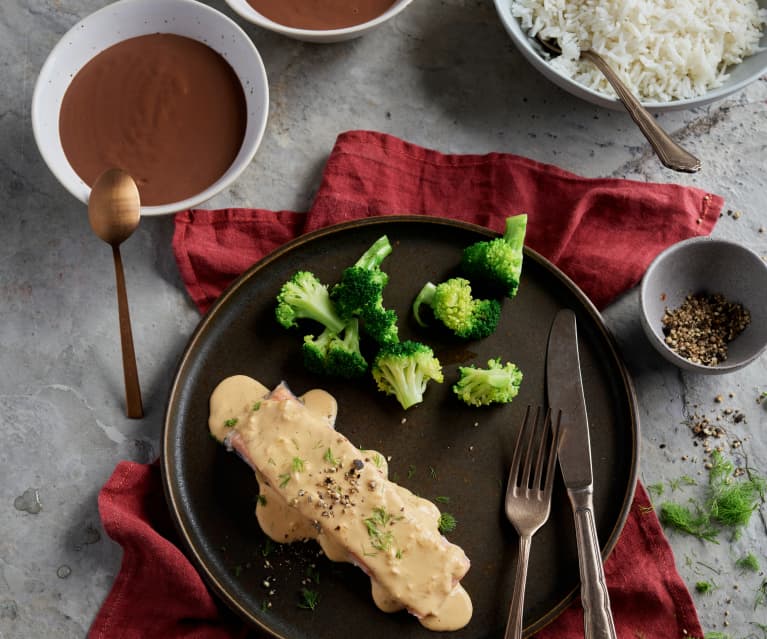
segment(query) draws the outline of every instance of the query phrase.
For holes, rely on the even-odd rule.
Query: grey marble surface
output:
[[[84,206],[70,197],[46,168],[36,148],[30,125],[30,103],[36,75],[53,45],[78,20],[106,3],[102,0],[6,0],[0,4],[0,220],[0,637],[83,637],[119,569],[121,552],[101,529],[96,500],[98,490],[121,458],[145,462],[156,458],[165,401],[178,356],[199,318],[181,286],[170,248],[173,226],[171,217],[147,219],[123,248],[146,411],[143,421],[128,421],[123,414],[122,379],[111,256],[107,247],[90,233]],[[537,75],[510,44],[489,0],[418,0],[398,19],[360,40],[324,47],[295,42],[243,24],[264,58],[272,90],[267,133],[254,162],[234,185],[207,206],[252,205],[265,208],[305,210],[313,198],[324,162],[338,132],[356,127],[381,130],[445,152],[514,152],[589,176],[611,176],[696,185],[724,196],[726,212],[713,233],[767,254],[767,134],[765,77],[733,97],[703,108],[660,116],[661,123],[706,163],[696,176],[674,174],[660,166],[626,114],[596,108],[564,93]],[[682,474],[705,481],[702,447],[696,446],[686,422],[698,414],[715,414],[728,421],[729,437],[745,441],[734,460],[767,472],[766,408],[755,400],[767,387],[766,359],[725,377],[699,377],[680,373],[656,356],[640,332],[636,291],[630,291],[604,313],[617,338],[636,384],[642,422],[641,478],[648,484],[666,483],[664,497],[680,501],[703,490],[702,486],[672,489]],[[767,609],[758,595],[765,575],[738,572],[733,561],[750,550],[767,566],[766,528],[760,509],[738,541],[707,544],[676,534],[669,535],[681,574],[691,589],[697,580],[712,579],[718,587],[709,595],[693,593],[705,631],[723,631],[735,638],[767,636],[757,624],[767,624]],[[747,419],[733,424],[725,408],[743,411]],[[222,1],[210,3],[233,17]]]

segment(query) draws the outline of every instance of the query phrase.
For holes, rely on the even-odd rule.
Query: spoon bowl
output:
[[[143,418],[143,410],[133,342],[124,272],[119,247],[136,229],[140,220],[140,199],[138,189],[132,177],[120,169],[108,169],[95,182],[88,201],[88,214],[90,225],[97,236],[112,247],[115,268],[119,318],[126,397],[126,415],[130,418]]]
[[[120,169],[109,169],[102,174],[94,184],[88,203],[89,222],[95,234],[102,240],[111,245],[119,245],[131,236],[138,226],[140,219],[140,199],[138,189],[132,177]]]

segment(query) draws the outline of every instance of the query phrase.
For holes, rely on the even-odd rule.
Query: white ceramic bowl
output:
[[[574,95],[596,105],[615,110],[623,110],[623,105],[618,99],[607,96],[575,81],[552,67],[547,60],[547,54],[539,43],[523,30],[518,20],[511,13],[512,0],[494,0],[497,12],[504,27],[519,51],[535,68],[556,85]],[[747,58],[740,64],[729,70],[729,78],[723,85],[698,97],[665,102],[655,101],[643,101],[643,105],[651,112],[662,112],[689,109],[716,101],[742,89],[759,78],[767,72],[767,28],[760,39],[761,51]],[[767,8],[767,0],[757,0],[761,9]]]
[[[649,340],[661,355],[676,366],[688,371],[704,374],[719,374],[735,371],[749,364],[762,354],[767,346],[767,265],[761,257],[752,250],[733,242],[705,237],[699,237],[683,241],[668,248],[657,256],[648,268],[643,278],[640,290],[640,308],[642,325]],[[665,343],[662,320],[665,310],[679,308],[688,294],[722,294],[727,301],[741,303],[750,312],[751,321],[744,331],[728,344],[728,358],[714,367],[694,363],[677,354]]]
[[[310,30],[289,27],[271,20],[255,10],[246,0],[226,0],[230,8],[246,20],[258,26],[297,40],[316,43],[330,43],[350,40],[362,36],[402,12],[413,0],[398,0],[387,10],[379,16],[369,21],[348,27],[330,30]]]
[[[68,31],[50,53],[39,74],[33,95],[31,117],[35,139],[42,155],[49,168],[67,190],[84,203],[88,201],[91,189],[75,172],[65,156],[59,134],[59,112],[64,95],[72,79],[82,67],[101,51],[128,38],[155,33],[170,33],[198,40],[219,53],[231,66],[241,82],[246,99],[247,121],[244,139],[238,154],[229,169],[215,182],[198,194],[183,200],[162,205],[142,207],[142,215],[156,215],[176,212],[199,205],[230,185],[250,163],[263,137],[268,113],[268,89],[266,73],[260,55],[250,39],[236,23],[220,12],[194,0],[120,0],[91,14]]]

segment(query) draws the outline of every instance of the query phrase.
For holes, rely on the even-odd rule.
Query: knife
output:
[[[547,395],[553,416],[561,411],[560,436],[558,459],[574,514],[581,582],[581,595],[584,612],[585,639],[616,639],[616,635],[597,537],[593,507],[593,483],[588,420],[582,383],[578,349],[576,316],[570,309],[562,309],[555,317],[549,335],[546,365]]]

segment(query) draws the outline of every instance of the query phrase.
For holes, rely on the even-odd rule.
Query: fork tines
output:
[[[560,420],[558,415],[556,421],[552,420],[551,409],[544,412],[540,406],[534,408],[528,405],[523,423],[518,433],[509,476],[509,484],[513,481],[516,489],[523,489],[548,492],[554,479]]]

